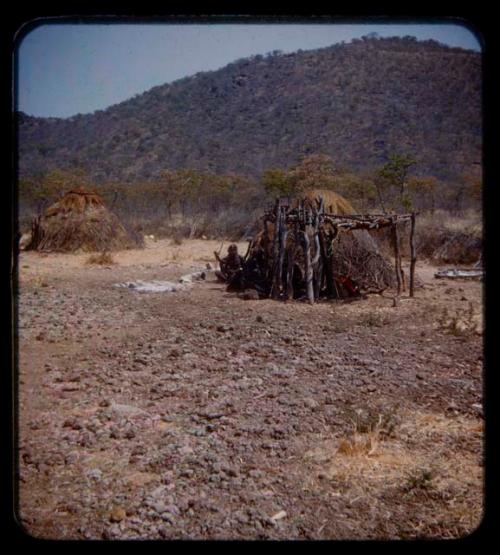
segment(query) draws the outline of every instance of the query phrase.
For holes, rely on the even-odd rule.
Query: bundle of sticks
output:
[[[398,295],[406,287],[401,264],[400,237],[398,231],[398,225],[410,223],[410,247],[411,257],[409,290],[412,297],[414,292],[414,275],[416,259],[414,244],[415,214],[336,215],[324,212],[324,200],[320,197],[313,202],[307,199],[291,202],[286,198],[277,199],[275,205],[263,216],[263,228],[251,242],[244,258],[235,253],[235,245],[231,245],[231,251],[225,259],[218,258],[221,265],[219,277],[227,282],[229,290],[255,289],[261,297],[286,300],[304,298],[313,303],[321,298],[339,298],[359,296],[366,292],[379,292],[388,286],[387,278],[380,286],[378,290],[366,291],[366,285],[359,276],[348,275],[349,261],[340,265],[336,252],[341,234],[374,230],[386,227],[392,227],[394,250],[394,266]],[[361,263],[388,264],[380,254],[365,249]]]

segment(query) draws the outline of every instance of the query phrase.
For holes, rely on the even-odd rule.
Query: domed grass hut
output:
[[[61,198],[47,209],[44,214],[33,219],[32,226],[31,239],[25,250],[61,252],[98,252],[144,247],[143,237],[127,230],[117,217],[107,209],[101,196],[94,192],[80,188],[76,188],[69,191]]]
[[[389,226],[395,230],[398,223],[411,220],[411,215],[373,216],[356,215],[354,207],[343,197],[332,191],[316,189],[302,193],[300,197],[278,199],[273,209],[265,213],[261,220],[260,230],[251,242],[240,273],[229,283],[229,290],[256,289],[260,296],[278,299],[307,298],[312,302],[321,298],[342,298],[361,295],[371,292],[381,292],[397,283],[399,291],[403,277],[401,269],[399,251],[397,255],[397,268],[383,255],[376,239],[367,231]]]

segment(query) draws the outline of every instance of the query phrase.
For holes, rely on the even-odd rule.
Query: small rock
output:
[[[165,511],[163,511],[169,513],[172,515],[176,516],[180,515],[180,510],[178,506],[173,504],[171,504],[165,506]]]
[[[78,460],[79,456],[77,452],[71,452],[67,454],[65,458],[65,464],[68,465],[74,464]],[[90,477],[88,473],[87,476],[89,476]]]
[[[100,481],[102,477],[102,471],[96,468],[97,469],[92,469],[87,472],[86,475],[89,478],[93,479],[97,481]]]
[[[123,520],[126,516],[126,511],[122,508],[124,507],[115,507],[111,510],[109,518],[111,522],[119,522]]]
[[[305,398],[303,402],[305,406],[311,409],[316,409],[318,406],[318,402],[311,398]]]
[[[158,532],[161,538],[162,537],[164,539],[168,538],[169,533],[167,528],[165,526],[161,526],[158,528]]]
[[[287,513],[283,510],[280,511],[271,517],[272,522],[273,521],[277,521],[282,519],[286,517],[287,515]]]
[[[244,300],[259,300],[260,298],[258,292],[254,289],[248,289],[239,294],[238,297]]]
[[[65,428],[69,427],[70,428],[74,430],[81,430],[82,428],[81,424],[75,419],[68,419],[64,421],[63,426]]]

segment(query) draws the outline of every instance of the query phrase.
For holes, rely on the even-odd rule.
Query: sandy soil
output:
[[[171,280],[213,262],[220,241],[185,241],[180,245],[149,239],[145,249],[112,254],[115,264],[105,267],[86,263],[90,255],[21,253],[19,260],[18,336],[19,520],[29,534],[42,538],[101,539],[149,538],[154,539],[305,539],[440,538],[461,537],[473,531],[481,521],[483,497],[482,326],[482,283],[475,281],[434,279],[435,268],[419,262],[417,270],[423,285],[412,300],[405,293],[396,304],[389,292],[356,302],[284,303],[268,300],[243,300],[210,278],[176,293],[146,293],[115,287],[116,283],[137,280]]]

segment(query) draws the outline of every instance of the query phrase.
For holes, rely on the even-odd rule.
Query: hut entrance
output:
[[[220,278],[228,282],[228,290],[255,289],[260,297],[285,300],[305,299],[312,303],[322,298],[331,299],[358,297],[368,293],[380,293],[390,286],[397,286],[398,296],[406,286],[401,264],[399,226],[407,223],[411,224],[410,241],[411,258],[409,288],[411,297],[414,293],[414,273],[416,260],[414,242],[415,214],[371,215],[342,215],[326,212],[323,197],[312,200],[308,198],[296,200],[281,197],[262,219],[262,229],[250,243],[248,251],[244,257],[236,256],[234,252],[220,262],[221,266]],[[384,228],[392,228],[395,259],[393,265],[382,255],[369,231]]]

